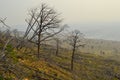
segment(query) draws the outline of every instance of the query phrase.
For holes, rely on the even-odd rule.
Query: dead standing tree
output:
[[[71,70],[73,70],[74,62],[74,56],[76,51],[80,46],[84,46],[85,45],[82,41],[83,37],[83,35],[79,30],[75,30],[71,32],[70,35],[69,37],[68,35],[68,39],[67,39],[69,43],[69,44],[72,48],[72,52],[71,61]]]
[[[0,60],[1,60],[6,57],[7,54],[5,54],[6,47],[7,47],[9,43],[13,40],[13,37],[11,35],[11,31],[8,29],[10,29],[10,25],[9,27],[5,22],[6,18],[2,19],[0,19],[0,23],[2,24],[5,29],[6,30],[2,32],[0,36],[0,42],[2,42],[3,46],[4,44],[2,51],[0,53]],[[3,39],[3,40],[2,41],[2,39]]]
[[[54,37],[55,42],[56,46],[55,44],[56,48],[55,55],[58,56],[59,54],[59,50],[61,42],[62,43],[60,39],[61,38],[56,37],[55,39]]]
[[[55,10],[49,7],[45,4],[43,4],[39,7],[41,8],[37,8],[30,11],[30,19],[27,19],[26,22],[28,23],[28,27],[25,34],[24,38],[27,38],[30,42],[35,43],[38,47],[38,53],[37,55],[39,59],[40,53],[40,49],[42,42],[47,40],[54,36],[55,35],[59,33],[63,30],[63,28],[59,29],[60,27],[61,18],[60,20],[59,18],[59,14],[57,14]]]

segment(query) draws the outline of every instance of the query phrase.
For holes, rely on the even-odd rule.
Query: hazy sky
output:
[[[117,30],[120,23],[120,0],[0,0],[0,17],[7,17],[7,20],[8,24],[13,25],[24,25],[25,23],[25,18],[27,18],[27,14],[29,9],[39,6],[41,2],[45,2],[55,9],[58,11],[56,12],[62,13],[61,16],[63,19],[64,17],[64,23],[65,23],[77,26],[77,28],[89,30],[94,29],[98,29],[103,28],[107,26],[107,27],[110,25],[103,25],[106,24],[114,25],[109,27],[113,29],[115,27],[114,24],[117,23]],[[101,27],[99,24],[103,24],[102,25]],[[83,26],[80,24],[84,24]],[[98,25],[99,25],[100,26],[96,26]],[[78,27],[79,26],[81,27]]]
[[[0,0],[0,16],[3,17],[8,17],[8,21],[12,24],[20,24],[24,23],[24,20],[27,16],[27,11],[31,8],[39,6],[39,5],[41,2],[45,2],[56,9],[59,13],[62,13],[62,15],[61,15],[64,19],[65,22],[70,23],[89,22],[119,22],[120,20],[120,0],[68,0],[70,1],[66,0]]]

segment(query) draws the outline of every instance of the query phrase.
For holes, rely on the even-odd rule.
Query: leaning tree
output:
[[[28,26],[26,32],[24,36],[24,38],[28,39],[29,41],[36,44],[37,46],[38,52],[37,56],[39,59],[40,53],[40,49],[42,42],[49,40],[50,38],[57,34],[61,32],[64,28],[61,28],[60,25],[61,21],[62,21],[59,17],[59,15],[54,9],[50,7],[45,4],[42,3],[40,7],[41,8],[37,8],[30,10],[29,15],[29,19],[26,19],[26,21],[28,24]]]
[[[75,30],[71,32],[70,32],[68,37],[67,40],[72,49],[71,63],[71,70],[73,70],[74,62],[75,56],[74,58],[76,50],[81,46],[83,47],[85,44],[84,42],[83,44],[84,37],[83,32],[82,34],[79,30]]]

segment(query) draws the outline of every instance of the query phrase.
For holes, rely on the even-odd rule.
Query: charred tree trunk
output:
[[[56,56],[58,56],[59,52],[59,43],[57,41],[56,52]]]
[[[74,56],[76,48],[74,43],[74,45],[72,53],[71,64],[71,69],[73,72],[74,66]]]
[[[38,52],[37,57],[40,58],[40,45],[41,47],[40,38],[40,34],[41,34],[39,30],[38,41]]]

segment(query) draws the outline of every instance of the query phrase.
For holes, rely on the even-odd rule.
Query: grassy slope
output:
[[[9,55],[7,56],[11,56],[9,58],[10,61],[6,64],[14,64],[16,69],[15,72],[15,73],[19,75],[19,80],[26,80],[24,79],[33,80],[69,80],[120,80],[116,77],[119,76],[120,72],[120,66],[119,62],[112,60],[110,60],[98,55],[92,54],[77,53],[75,56],[74,71],[71,71],[70,68],[71,52],[65,51],[59,54],[59,56],[55,56],[53,53],[55,52],[51,52],[48,50],[42,50],[41,53],[41,57],[39,60],[31,53],[36,53],[35,51],[31,52],[28,50],[27,52],[23,52],[24,50],[17,51],[13,49],[13,51],[9,45],[7,51],[8,49]],[[0,70],[0,74],[8,79],[5,80],[13,80],[13,77],[16,77],[16,75],[7,71],[6,74],[4,71]],[[22,72],[22,74],[19,73]],[[2,80],[2,78],[0,79],[1,80]],[[3,74],[4,72],[4,76]],[[41,77],[38,77],[39,76]]]
[[[116,77],[116,75],[120,74],[120,66],[119,62],[118,62],[111,60],[106,59],[100,56],[98,56],[90,54],[78,54],[77,53],[76,58],[74,65],[74,71],[73,73],[75,80],[119,80]],[[58,65],[62,65],[63,68],[66,69],[70,68],[70,58],[69,56],[65,57],[59,57],[51,56],[54,58],[52,58],[54,62],[58,63]],[[70,54],[65,54],[68,55]]]

